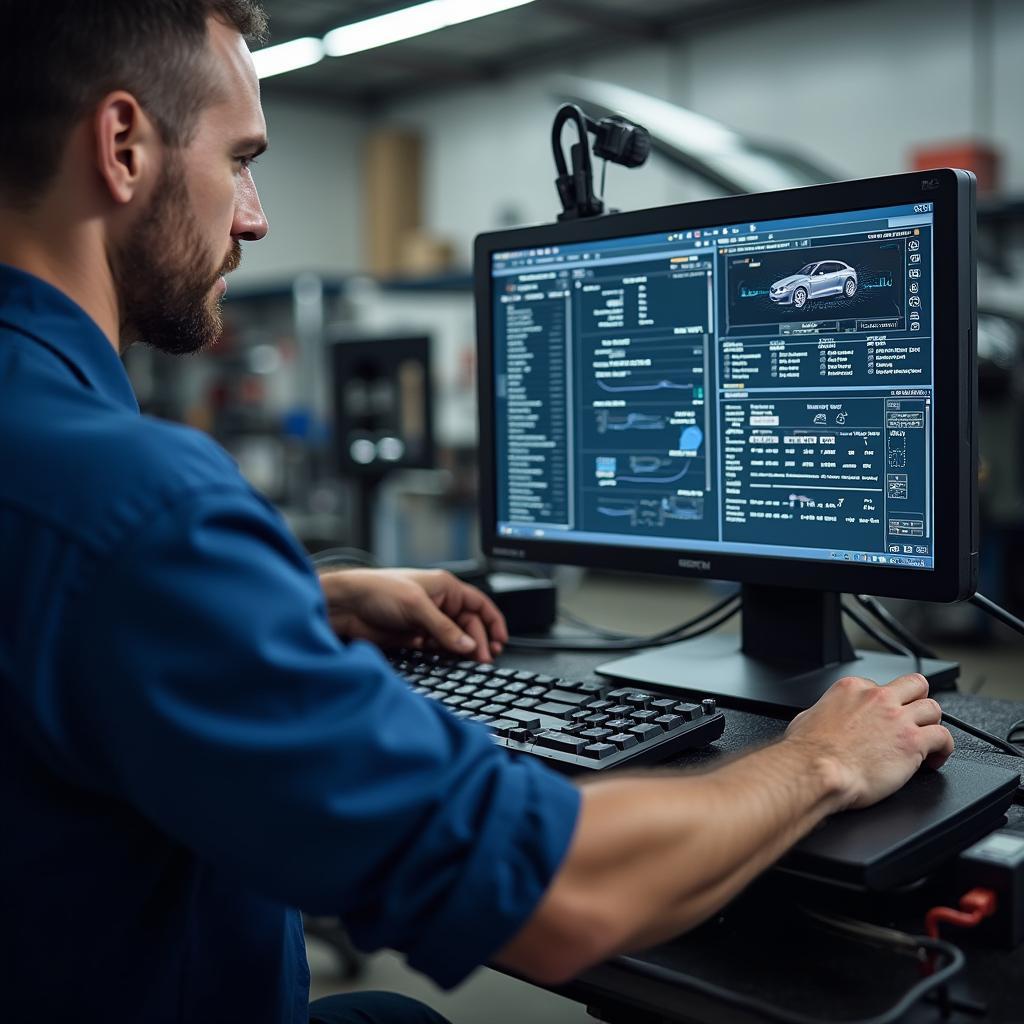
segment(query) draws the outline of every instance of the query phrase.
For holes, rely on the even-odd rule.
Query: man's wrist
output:
[[[844,810],[854,802],[856,795],[853,775],[836,752],[826,746],[806,737],[788,735],[779,742],[799,760],[800,771],[812,781],[820,797],[825,816]]]

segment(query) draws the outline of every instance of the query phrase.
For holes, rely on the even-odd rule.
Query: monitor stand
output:
[[[844,631],[839,594],[775,586],[745,584],[742,589],[742,633],[738,644],[735,635],[712,635],[652,649],[599,665],[597,672],[618,680],[716,697],[727,705],[788,717],[814,704],[833,682],[845,675],[860,675],[881,683],[915,671],[928,677],[932,691],[955,690],[960,666],[954,662],[853,650]]]

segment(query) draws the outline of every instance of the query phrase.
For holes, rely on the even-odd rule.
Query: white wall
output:
[[[971,0],[832,0],[701,27],[670,43],[595,58],[558,69],[635,88],[674,101],[752,135],[789,143],[850,178],[905,170],[914,144],[971,138],[986,126],[976,124],[976,82]],[[508,212],[524,223],[551,219],[558,209],[548,137],[556,103],[545,88],[549,75],[530,73],[513,80],[396,104],[385,120],[419,128],[428,139],[425,206],[431,229],[454,240],[467,264],[474,233],[499,226]],[[1003,152],[1005,190],[1024,192],[1024,1],[992,0],[994,45],[987,51],[992,78],[991,138]],[[699,198],[683,178],[654,161],[640,171],[610,170],[608,194],[615,206],[628,209]]]
[[[371,121],[330,107],[272,99],[265,104],[273,146],[256,167],[257,182],[272,226],[267,240],[246,248],[245,263],[234,280],[244,286],[310,269],[338,275],[361,267],[360,142],[367,128],[390,123],[419,128],[428,144],[424,186],[427,227],[455,241],[461,264],[469,266],[473,235],[509,223],[550,221],[559,209],[549,142],[551,120],[558,105],[549,86],[554,73],[567,72],[624,85],[678,103],[742,131],[797,146],[847,177],[902,171],[914,144],[970,138],[990,127],[990,137],[1003,152],[1005,191],[1024,192],[1024,0],[992,0],[993,42],[982,54],[992,80],[990,126],[978,123],[978,71],[973,33],[974,0],[822,0],[699,27],[673,41],[603,54],[543,73],[531,72],[497,84],[475,84],[421,99],[405,99]],[[626,210],[709,196],[656,158],[640,171],[609,168],[607,194],[613,205]]]
[[[326,107],[273,99],[264,102],[271,148],[259,159],[253,173],[270,226],[269,235],[259,243],[244,245],[243,264],[232,278],[232,286],[249,287],[268,281],[277,282],[308,269],[334,276],[358,269],[361,263],[360,152],[365,129],[365,119]]]

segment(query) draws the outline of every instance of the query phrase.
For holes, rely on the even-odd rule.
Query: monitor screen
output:
[[[934,201],[926,201],[754,221],[667,225],[660,232],[600,237],[600,223],[590,225],[591,239],[490,251],[487,272],[490,298],[494,532],[502,540],[690,552],[698,559],[715,553],[824,563],[853,562],[885,573],[895,567],[927,574],[936,566],[936,420],[934,302]]]

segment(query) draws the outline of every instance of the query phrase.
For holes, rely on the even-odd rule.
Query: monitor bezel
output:
[[[475,239],[474,278],[477,324],[481,545],[489,557],[761,584],[776,584],[783,578],[787,586],[945,602],[967,599],[977,586],[977,515],[976,362],[975,177],[962,170],[939,169],[696,202],[587,219],[484,233]],[[935,567],[930,570],[721,552],[699,548],[657,549],[635,546],[501,537],[497,532],[495,425],[491,417],[496,405],[493,353],[493,297],[490,274],[492,253],[628,236],[918,203],[933,202],[934,407],[951,413],[935,417]]]

